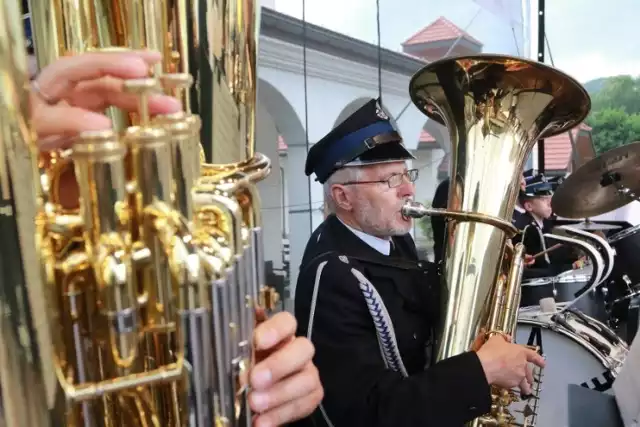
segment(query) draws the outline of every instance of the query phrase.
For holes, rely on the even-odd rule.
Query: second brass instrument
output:
[[[69,152],[39,153],[29,119],[28,84],[19,1],[9,0],[0,5],[1,155],[0,177],[6,209],[7,244],[2,253],[3,263],[13,262],[11,271],[3,269],[1,288],[0,383],[2,390],[1,425],[11,427],[81,427],[250,426],[252,413],[247,409],[245,377],[252,362],[252,337],[256,302],[264,284],[259,196],[254,184],[270,173],[270,160],[254,151],[258,14],[254,0],[197,2],[163,0],[83,1],[34,1],[31,5],[36,54],[41,68],[63,55],[153,48],[164,55],[146,78],[124,82],[124,89],[139,98],[139,113],[129,114],[111,108],[114,129],[80,134]],[[148,97],[159,90],[182,98],[185,112],[154,117],[149,114]],[[76,196],[62,183],[75,177],[80,193]],[[201,164],[201,143],[212,163]]]
[[[537,140],[566,132],[583,121],[590,109],[590,99],[580,84],[565,74],[542,64],[523,59],[496,55],[479,55],[470,57],[448,58],[430,64],[415,74],[410,82],[410,93],[413,103],[428,117],[447,127],[451,143],[449,200],[446,209],[427,208],[416,202],[409,202],[401,209],[404,215],[417,218],[427,215],[444,215],[448,220],[444,246],[443,299],[437,337],[437,360],[442,360],[470,350],[475,338],[483,333],[486,338],[496,334],[515,336],[520,295],[524,248],[521,244],[511,245],[509,239],[518,233],[511,221],[518,193],[520,178],[527,158]],[[471,422],[470,426],[535,426],[540,375],[538,371],[533,395],[526,398],[522,410],[517,413],[513,406],[519,399],[515,392],[494,387],[492,391],[493,404],[491,412]]]

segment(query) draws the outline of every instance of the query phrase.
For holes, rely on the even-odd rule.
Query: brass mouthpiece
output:
[[[436,212],[434,210],[427,208],[419,202],[411,201],[407,201],[401,209],[401,214],[405,219],[414,218],[414,219],[421,218],[428,215],[431,215]]]

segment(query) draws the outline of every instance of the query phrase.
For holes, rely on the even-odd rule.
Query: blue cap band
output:
[[[539,183],[530,184],[525,187],[525,193],[528,195],[535,195],[535,193],[547,191],[552,191],[553,188],[551,184],[547,182],[537,182]]]
[[[379,121],[353,132],[332,143],[325,156],[323,161],[315,168],[316,176],[319,181],[324,181],[329,174],[337,168],[359,156],[363,153],[372,148],[372,145],[367,145],[366,140],[375,136],[387,133],[394,132],[395,128],[387,121]]]

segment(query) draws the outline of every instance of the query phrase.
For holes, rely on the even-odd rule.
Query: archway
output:
[[[263,242],[264,258],[273,268],[274,275],[272,279],[278,276],[282,277],[285,288],[279,290],[287,308],[289,297],[288,279],[291,275],[289,256],[291,249],[291,235],[290,230],[296,230],[296,223],[290,225],[290,214],[293,209],[292,204],[300,203],[299,199],[289,203],[292,187],[298,180],[298,171],[293,169],[287,155],[289,150],[305,144],[305,131],[298,115],[290,103],[277,88],[261,78],[258,85],[258,99],[256,111],[256,151],[266,155],[271,161],[272,168],[269,176],[259,183],[258,187],[262,202],[261,210],[263,225]],[[292,242],[295,247],[307,242]],[[308,202],[308,193],[305,186],[304,193]]]

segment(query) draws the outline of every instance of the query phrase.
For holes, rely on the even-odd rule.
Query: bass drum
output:
[[[540,397],[538,403],[534,398],[513,404],[513,413],[517,422],[523,424],[524,419],[521,411],[535,410],[537,414],[534,425],[538,427],[564,427],[569,425],[568,410],[568,386],[572,383],[611,394],[611,387],[628,353],[628,346],[604,324],[579,312],[566,312],[562,314],[557,323],[551,319],[553,315],[542,313],[538,307],[528,307],[520,309],[515,341],[520,344],[538,346],[546,359],[546,366],[543,370]]]

